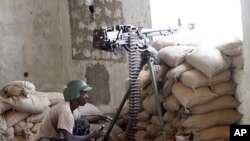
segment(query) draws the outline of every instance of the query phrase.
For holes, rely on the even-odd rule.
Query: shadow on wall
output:
[[[86,76],[87,82],[93,89],[89,92],[90,102],[96,105],[104,104],[105,105],[109,104],[110,100],[110,91],[109,80],[109,76],[108,72],[105,67],[105,66],[98,63],[92,66],[88,66],[86,70]]]

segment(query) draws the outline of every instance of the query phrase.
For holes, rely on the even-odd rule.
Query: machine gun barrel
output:
[[[152,36],[156,36],[160,35],[163,36],[161,35],[165,36],[173,34],[177,32],[179,30],[177,28],[173,29],[169,28],[167,29],[143,29],[142,28],[141,33],[144,34],[148,37]]]

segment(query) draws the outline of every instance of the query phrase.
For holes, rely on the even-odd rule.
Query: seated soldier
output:
[[[36,136],[35,137],[34,141],[88,141],[92,139],[96,139],[101,137],[104,135],[103,131],[99,130],[97,130],[91,133],[89,131],[89,126],[88,121],[82,119],[81,121],[81,118],[77,124],[76,119],[73,114],[74,113],[78,111],[76,109],[80,106],[84,106],[89,98],[87,92],[88,91],[92,89],[92,87],[88,86],[84,81],[80,80],[74,80],[69,82],[63,92],[65,100],[65,102],[62,102],[52,107],[50,111],[45,117]]]

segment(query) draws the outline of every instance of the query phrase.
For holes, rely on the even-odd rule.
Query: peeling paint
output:
[[[112,60],[116,57],[112,57],[110,53],[102,51],[98,51],[100,55],[99,57],[96,57],[96,52],[92,45],[93,38],[92,34],[93,30],[94,30],[102,26],[109,26],[116,25],[124,23],[123,13],[121,9],[122,9],[122,3],[115,0],[105,0],[95,1],[94,6],[95,8],[94,19],[92,20],[87,6],[82,3],[84,2],[80,0],[76,2],[72,2],[75,0],[68,0],[69,2],[69,10],[71,26],[71,32],[73,59],[81,60],[84,59],[103,60],[123,62],[126,61],[126,57],[122,56],[127,54],[124,54],[120,55],[118,59]],[[89,53],[85,53],[87,49]],[[92,52],[95,51],[94,53]],[[93,55],[88,55],[91,54]]]
[[[92,93],[88,96],[90,97],[90,101],[91,103],[95,103],[96,105],[105,104],[109,104],[110,100],[110,93],[109,78],[109,74],[105,66],[100,64],[96,64],[92,66],[88,66],[86,69],[86,75],[87,83],[94,88],[88,93]]]
[[[112,11],[105,7],[105,15],[109,17],[110,19],[112,16]]]

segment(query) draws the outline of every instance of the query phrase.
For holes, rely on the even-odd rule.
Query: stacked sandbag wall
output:
[[[1,88],[0,97],[0,141],[10,141],[15,140],[13,141],[23,140],[32,141],[32,137],[36,134],[44,117],[51,107],[59,102],[64,100],[62,93],[58,92],[40,92],[36,91],[35,86],[31,82],[25,81],[12,81],[7,83]]]
[[[182,137],[187,140],[200,141],[229,140],[229,126],[240,122],[242,115],[237,109],[240,104],[240,102],[235,95],[238,83],[234,80],[238,79],[233,78],[235,70],[242,69],[243,65],[242,54],[241,50],[242,45],[242,41],[238,39],[229,40],[215,46],[194,46],[169,43],[160,39],[154,45],[161,45],[156,49],[159,49],[157,56],[163,63],[162,65],[155,65],[154,70],[156,74],[159,95],[162,108],[164,124],[168,140],[172,140],[178,137]],[[161,132],[159,128],[159,118],[156,108],[155,97],[152,86],[150,76],[148,70],[143,69],[138,78],[140,84],[142,107],[138,118],[139,120],[137,125],[138,133],[140,133],[139,140],[154,141],[162,140]],[[128,84],[125,85],[128,89]]]

